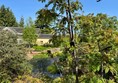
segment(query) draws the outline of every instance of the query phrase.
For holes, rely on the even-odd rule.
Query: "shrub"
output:
[[[47,67],[47,71],[53,74],[55,74],[59,72],[55,64],[53,64]]]
[[[32,78],[34,77],[27,75],[22,76],[20,79],[15,80],[15,82],[13,83],[45,83],[43,81],[37,78]]]
[[[1,45],[0,50],[0,83],[10,83],[7,81],[12,81],[19,76],[26,74],[29,74],[31,71],[31,67],[27,60],[26,59],[25,55],[26,57],[26,55],[24,51],[24,47],[20,45],[17,44],[17,37],[13,34],[7,31],[1,31],[0,34],[0,47]]]

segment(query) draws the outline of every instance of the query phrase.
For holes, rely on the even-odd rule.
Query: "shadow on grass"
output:
[[[47,58],[35,58],[31,59],[30,63],[32,64],[33,68],[33,72],[41,72],[46,71],[46,69],[50,64],[50,60]]]

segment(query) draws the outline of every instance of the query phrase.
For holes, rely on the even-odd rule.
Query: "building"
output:
[[[52,37],[52,34],[39,34],[38,38],[36,42],[37,45],[41,45],[49,43],[49,41]]]
[[[23,44],[21,43],[25,42],[22,37],[23,33],[23,28],[21,27],[0,27],[0,31],[3,30],[9,31],[18,36],[18,40],[17,38],[18,44]],[[40,34],[40,29],[38,28],[36,28],[36,32],[38,35],[38,37],[36,43],[38,45],[43,45],[49,43],[49,41],[52,37],[52,34]]]

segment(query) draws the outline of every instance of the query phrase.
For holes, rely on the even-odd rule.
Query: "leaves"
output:
[[[30,17],[26,26],[23,31],[23,39],[29,44],[35,44],[36,42],[37,36],[35,27],[31,18]]]
[[[37,15],[36,26],[38,27],[40,25],[48,25],[54,20],[57,18],[58,14],[54,12],[51,10],[46,9],[42,9],[36,13]]]
[[[70,55],[74,55],[73,56],[67,57],[68,58],[64,61],[60,62],[60,66],[61,64],[64,70],[65,69],[63,72],[65,76],[68,75],[76,75],[75,72],[77,73],[75,68],[78,68],[79,73],[78,74],[79,77],[82,82],[87,83],[104,83],[108,81],[108,79],[113,78],[111,79],[115,80],[114,76],[115,77],[118,71],[117,68],[117,57],[118,51],[117,53],[118,46],[117,48],[118,38],[117,40],[118,35],[117,30],[118,22],[116,17],[109,17],[108,15],[100,13],[96,15],[93,14],[83,15],[80,16],[74,12],[82,9],[82,7],[81,3],[77,0],[73,1],[74,0],[52,0],[47,2],[49,3],[46,5],[47,9],[45,12],[50,10],[57,14],[58,15],[56,19],[55,20],[56,30],[58,30],[58,35],[59,33],[60,38],[58,38],[58,41],[62,38],[61,35],[63,31],[61,30],[69,30],[65,32],[68,33],[69,33],[70,39],[71,40],[66,42],[75,42],[75,47],[71,47],[71,44],[68,50],[63,52],[64,54],[63,56],[69,53]],[[48,9],[51,4],[53,6],[49,9]],[[48,21],[50,23],[53,21]],[[44,19],[46,20],[47,18]],[[44,21],[44,22],[45,23],[46,21]],[[112,64],[114,63],[115,65]]]
[[[31,70],[30,72],[31,67],[29,67],[29,65],[26,59],[24,49],[23,47],[18,45],[17,43],[17,39],[16,35],[13,34],[7,31],[1,31],[0,34],[0,47],[1,45],[0,50],[0,81],[1,83],[5,81],[9,81],[13,80],[13,79],[18,77],[20,75],[27,74],[31,72]]]
[[[108,73],[109,72],[109,68],[107,67],[105,67],[105,73]]]

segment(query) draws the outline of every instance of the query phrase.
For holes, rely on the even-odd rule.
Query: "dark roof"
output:
[[[52,38],[53,35],[51,34],[39,34],[39,38],[45,39],[49,39]]]
[[[23,29],[25,28],[21,27],[1,27],[0,25],[0,30],[4,30],[2,29],[7,28],[11,30],[17,34],[20,35],[24,34],[23,33]],[[48,39],[52,38],[53,35],[51,34],[39,34],[40,32],[40,29],[38,28],[36,28],[36,33],[38,34],[40,35],[37,37],[44,39]]]
[[[17,34],[22,34],[23,33],[23,29],[25,28],[21,27],[4,27],[4,28],[8,28],[15,32]],[[39,34],[39,28],[36,28],[36,33]],[[0,28],[2,31],[3,28]]]
[[[16,33],[22,33],[23,29],[22,27],[1,27],[0,25],[0,31],[5,29],[9,29],[15,32]]]
[[[9,27],[10,29],[17,33],[22,33],[23,31],[23,27]]]

